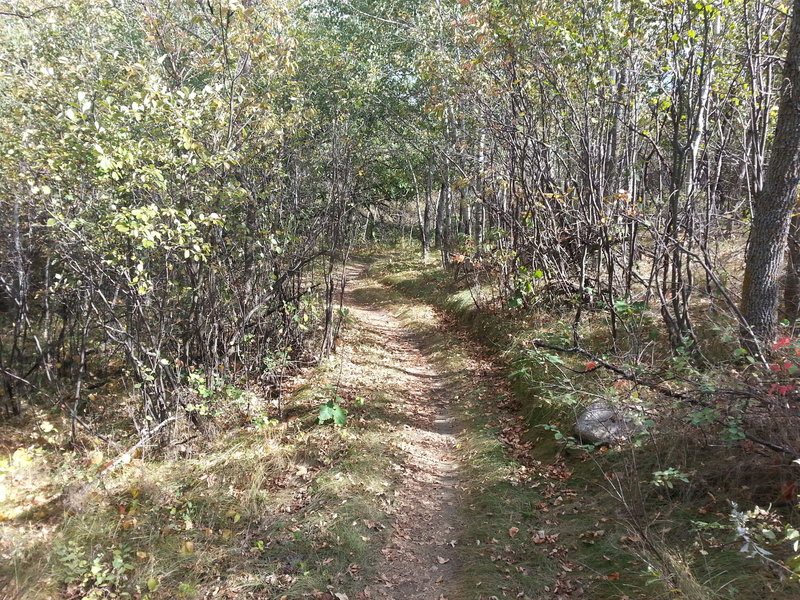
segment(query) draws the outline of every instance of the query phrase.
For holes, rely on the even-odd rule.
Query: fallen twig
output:
[[[110,472],[116,469],[119,465],[129,461],[135,451],[155,436],[155,434],[170,422],[175,420],[175,417],[170,417],[157,425],[156,427],[149,431],[147,435],[141,439],[133,446],[125,452],[120,455],[115,459],[108,463],[99,471],[98,476],[101,477]]]

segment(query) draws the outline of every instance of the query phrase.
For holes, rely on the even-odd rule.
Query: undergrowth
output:
[[[697,414],[575,359],[534,349],[531,339],[561,340],[570,333],[569,314],[557,311],[475,310],[475,291],[461,289],[450,274],[402,253],[371,265],[392,289],[369,289],[414,334],[423,352],[444,375],[461,428],[457,449],[462,467],[456,577],[459,598],[587,596],[598,600],[627,598],[795,598],[798,584],[780,578],[779,553],[752,558],[739,549],[766,550],[782,533],[772,511],[751,511],[757,503],[779,505],[785,497],[788,467],[750,444],[720,442],[717,430]],[[392,407],[405,391],[381,384],[380,360],[368,361],[369,389],[343,385],[343,359],[336,356],[300,380],[279,414],[229,423],[156,455],[145,449],[124,457],[120,467],[102,476],[101,471],[119,452],[82,431],[72,445],[66,418],[53,411],[31,410],[24,421],[3,425],[0,482],[0,589],[5,596],[29,600],[56,598],[293,598],[339,592],[353,598],[375,574],[376,564],[389,536],[389,515],[401,456],[392,455],[394,428],[404,418]],[[571,436],[575,416],[585,405],[598,400],[634,402],[653,412],[653,422],[628,444],[611,447],[583,445]],[[588,317],[584,338],[600,354],[607,341]],[[347,341],[361,353],[378,351],[362,340],[356,323]],[[121,448],[131,446],[124,430],[110,430]],[[792,502],[783,502],[783,517],[794,518]],[[427,304],[442,312],[438,320]]]
[[[166,453],[127,456],[121,467],[101,477],[100,470],[110,460],[100,443],[80,437],[81,450],[68,450],[66,421],[51,413],[33,437],[22,433],[36,428],[32,423],[4,426],[7,441],[0,467],[0,596],[33,600],[59,598],[138,598],[144,600],[209,597],[234,598],[297,598],[329,591],[352,594],[373,571],[376,555],[387,539],[387,503],[397,482],[389,465],[396,459],[386,449],[387,433],[385,421],[368,417],[392,399],[391,394],[361,399],[349,394],[335,398],[349,410],[347,428],[319,422],[320,407],[335,394],[329,382],[336,374],[336,359],[313,370],[286,402],[287,419],[255,419],[217,432],[214,438],[201,437]]]
[[[400,315],[405,325],[416,332],[425,353],[442,371],[453,374],[447,382],[462,426],[459,448],[465,486],[462,490],[457,584],[458,598],[522,597],[532,598],[584,593],[593,598],[634,597],[646,587],[645,564],[630,551],[626,526],[618,520],[605,515],[595,493],[588,488],[587,465],[580,461],[568,467],[549,436],[537,435],[536,445],[529,438],[517,437],[527,429],[521,406],[506,380],[485,359],[482,347],[452,330],[431,330],[431,319],[423,317],[416,303],[407,301],[407,309]],[[390,279],[407,293],[430,288],[399,276]],[[384,271],[384,264],[375,269]]]
[[[785,522],[796,522],[794,487],[796,473],[791,462],[741,439],[734,423],[728,433],[694,407],[682,405],[577,358],[536,350],[531,341],[543,339],[567,346],[572,335],[571,313],[557,307],[525,311],[475,306],[480,290],[466,289],[450,273],[401,250],[377,267],[385,283],[406,295],[436,306],[502,367],[528,428],[523,438],[535,444],[529,456],[543,464],[563,464],[570,475],[568,487],[580,508],[572,515],[569,508],[558,511],[558,539],[565,541],[570,560],[595,578],[577,575],[569,585],[591,589],[593,598],[645,597],[724,598],[795,598],[799,589],[779,560],[790,552],[789,545],[776,543],[785,538]],[[576,414],[597,400],[638,405],[648,418],[641,434],[623,446],[585,446],[572,437]],[[539,486],[505,484],[484,486],[477,508],[487,512],[511,510],[522,523],[521,515],[537,514],[525,506],[543,506]],[[756,524],[767,561],[742,551],[742,532],[733,521],[733,505],[766,507],[771,524]],[[631,357],[622,340],[614,344],[605,333],[601,314],[589,314],[582,323],[583,343],[601,356]],[[477,460],[466,461],[477,480],[503,471],[504,450],[492,442],[491,428],[486,428],[488,439],[474,441]],[[658,349],[654,339],[647,356],[639,355],[640,364],[668,362],[680,386],[681,370],[695,367]],[[474,392],[476,408],[465,417],[490,424],[497,398],[485,398]],[[698,374],[701,381],[722,381],[727,364]],[[574,569],[560,572],[562,580],[569,582]],[[783,513],[783,524],[775,519],[776,509]],[[716,352],[726,352],[723,342],[719,340]],[[590,528],[603,533],[592,537]]]

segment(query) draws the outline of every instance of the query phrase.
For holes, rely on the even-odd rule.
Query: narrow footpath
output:
[[[371,567],[346,582],[347,596],[331,585],[323,600],[489,600],[505,598],[563,600],[585,597],[607,600],[627,597],[626,581],[619,583],[621,566],[606,540],[607,520],[596,514],[590,500],[574,484],[573,473],[558,452],[541,460],[533,455],[535,444],[505,373],[471,339],[430,306],[380,282],[385,262],[378,268],[349,267],[344,303],[349,319],[326,373],[327,380],[354,409],[345,431],[369,431],[377,437],[369,447],[382,456],[385,473],[361,472],[351,478],[364,490],[364,478],[379,482],[387,492],[377,492],[383,523],[368,522],[371,529],[382,534],[362,537],[374,548],[363,561]],[[586,547],[593,558],[600,550],[598,566],[585,566],[576,560]],[[621,554],[618,560],[625,566],[631,555]]]
[[[448,599],[457,563],[454,550],[458,542],[455,519],[461,482],[455,450],[458,427],[450,404],[453,400],[447,389],[447,374],[440,373],[430,359],[423,354],[418,336],[406,329],[381,299],[387,291],[360,277],[358,269],[350,269],[345,301],[351,317],[359,322],[357,343],[346,337],[340,353],[342,359],[355,367],[355,373],[350,374],[348,384],[363,389],[378,387],[402,390],[391,411],[404,416],[396,449],[404,456],[402,482],[396,491],[391,510],[395,519],[392,534],[379,562],[379,581],[371,582],[364,589],[363,597],[383,600]],[[371,355],[367,349],[378,350]]]

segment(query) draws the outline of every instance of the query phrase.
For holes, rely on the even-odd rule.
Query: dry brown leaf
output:
[[[629,544],[637,544],[642,542],[642,540],[639,536],[635,535],[633,536],[623,536],[619,538],[620,543]]]
[[[520,531],[518,527],[510,527],[508,531],[510,537],[514,538],[519,532]]]
[[[377,530],[385,529],[384,525],[378,522],[366,519],[362,521],[363,523],[368,529]]]

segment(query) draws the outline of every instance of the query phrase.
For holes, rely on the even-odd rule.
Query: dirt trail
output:
[[[378,567],[379,581],[372,582],[364,589],[364,597],[382,600],[447,599],[457,565],[454,549],[457,543],[456,520],[457,496],[460,485],[459,466],[454,454],[458,429],[448,397],[446,373],[440,373],[420,349],[420,340],[402,326],[399,320],[381,300],[381,288],[359,277],[357,268],[349,271],[345,304],[358,322],[362,337],[359,344],[346,343],[340,351],[345,359],[369,371],[370,366],[363,358],[365,349],[372,346],[372,358],[382,364],[373,366],[372,372],[388,379],[380,383],[403,389],[403,402],[391,408],[401,418],[396,426],[401,429],[399,449],[404,456],[402,483],[396,493],[392,509],[395,520],[390,541],[381,551],[383,555]]]

